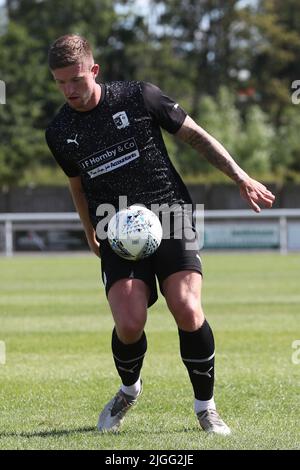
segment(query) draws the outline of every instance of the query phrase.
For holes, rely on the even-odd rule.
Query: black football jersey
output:
[[[191,203],[189,193],[169,158],[161,133],[161,127],[171,133],[177,133],[187,115],[181,107],[154,85],[145,82],[131,81],[129,82],[114,82],[101,84],[101,97],[97,106],[90,111],[80,112],[72,109],[68,104],[64,104],[46,131],[46,140],[55,159],[68,177],[80,176],[89,207],[90,218],[94,228],[97,224],[96,209],[102,203],[112,204],[115,208],[119,208],[119,196],[127,196],[128,205],[141,203],[150,208],[152,204],[167,205]]]

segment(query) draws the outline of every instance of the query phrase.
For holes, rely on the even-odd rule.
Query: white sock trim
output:
[[[195,399],[194,404],[194,410],[196,414],[197,414],[208,409],[216,409],[215,401],[213,396],[211,399],[206,401],[200,400]]]
[[[135,398],[138,396],[141,390],[141,382],[140,377],[135,383],[129,386],[125,386],[123,383],[121,386],[121,390],[126,394],[134,397]]]

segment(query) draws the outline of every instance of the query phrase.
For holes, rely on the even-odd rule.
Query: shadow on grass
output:
[[[99,433],[96,427],[84,427],[82,428],[71,429],[53,430],[44,431],[28,432],[0,432],[0,438],[11,437],[19,437],[28,438],[41,437],[43,438],[68,436],[73,434],[84,433],[94,433],[99,435],[99,437],[106,436],[110,433]],[[136,435],[136,430],[131,431],[127,429],[120,432],[111,433],[115,436],[128,435],[132,434]],[[145,429],[147,430],[138,430],[139,434],[161,434],[162,430],[152,431]],[[173,432],[178,433],[195,431],[196,428],[185,428],[183,429],[173,430]]]
[[[34,432],[22,432],[0,433],[0,438],[9,437],[22,437],[26,438],[39,437],[43,437],[48,438],[46,437],[63,436],[67,436],[72,434],[83,433],[94,433],[98,432],[96,427],[86,427],[84,428],[70,429],[54,430]]]

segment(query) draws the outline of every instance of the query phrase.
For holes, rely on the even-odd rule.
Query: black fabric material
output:
[[[197,330],[193,332],[188,332],[178,329],[180,341],[180,351],[183,362],[187,369],[193,388],[195,398],[199,400],[208,400],[212,398],[214,386],[214,368],[215,358],[210,356],[214,355],[215,347],[213,333],[207,321],[205,320],[202,326]]]
[[[127,205],[142,204],[149,208],[152,204],[192,203],[191,199],[186,187],[174,167],[168,155],[161,132],[161,126],[174,134],[180,127],[186,114],[173,100],[165,95],[155,86],[136,81],[110,82],[102,85],[102,98],[96,107],[86,112],[75,111],[66,102],[46,130],[46,139],[52,154],[68,177],[80,176],[84,192],[88,202],[90,218],[94,228],[102,217],[96,215],[97,206],[108,203],[119,209],[119,196],[127,196]]]
[[[138,379],[140,375],[140,371],[142,367],[144,356],[146,352],[147,348],[147,340],[144,331],[141,337],[137,342],[132,344],[126,345],[120,341],[114,327],[112,335],[112,349],[114,360],[117,370],[122,382],[125,386],[129,386],[135,383]]]
[[[150,114],[157,122],[159,126],[160,126],[169,132],[174,134],[179,130],[183,123],[187,114],[173,99],[166,95],[156,86],[147,82],[141,82],[143,98],[147,109]]]
[[[111,248],[107,240],[100,242],[100,248],[102,279],[105,286],[107,296],[110,289],[115,282],[121,279],[129,278],[143,280],[150,290],[150,297],[148,303],[148,307],[152,306],[156,301],[158,297],[156,279],[157,277],[162,294],[163,281],[170,275],[180,271],[187,270],[193,271],[202,274],[202,266],[195,229],[190,228],[190,235],[188,239],[184,238],[178,239],[173,238],[167,239],[163,239],[158,249],[154,254],[147,258],[136,261],[132,261],[126,260],[117,255]],[[193,234],[195,238],[191,241]],[[187,250],[187,243],[189,247]]]

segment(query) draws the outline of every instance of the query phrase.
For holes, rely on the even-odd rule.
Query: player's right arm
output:
[[[81,178],[79,175],[74,177],[69,177],[69,186],[73,201],[76,209],[82,222],[88,243],[91,250],[99,257],[99,243],[96,238],[96,234],[90,220],[87,200],[82,186]]]

